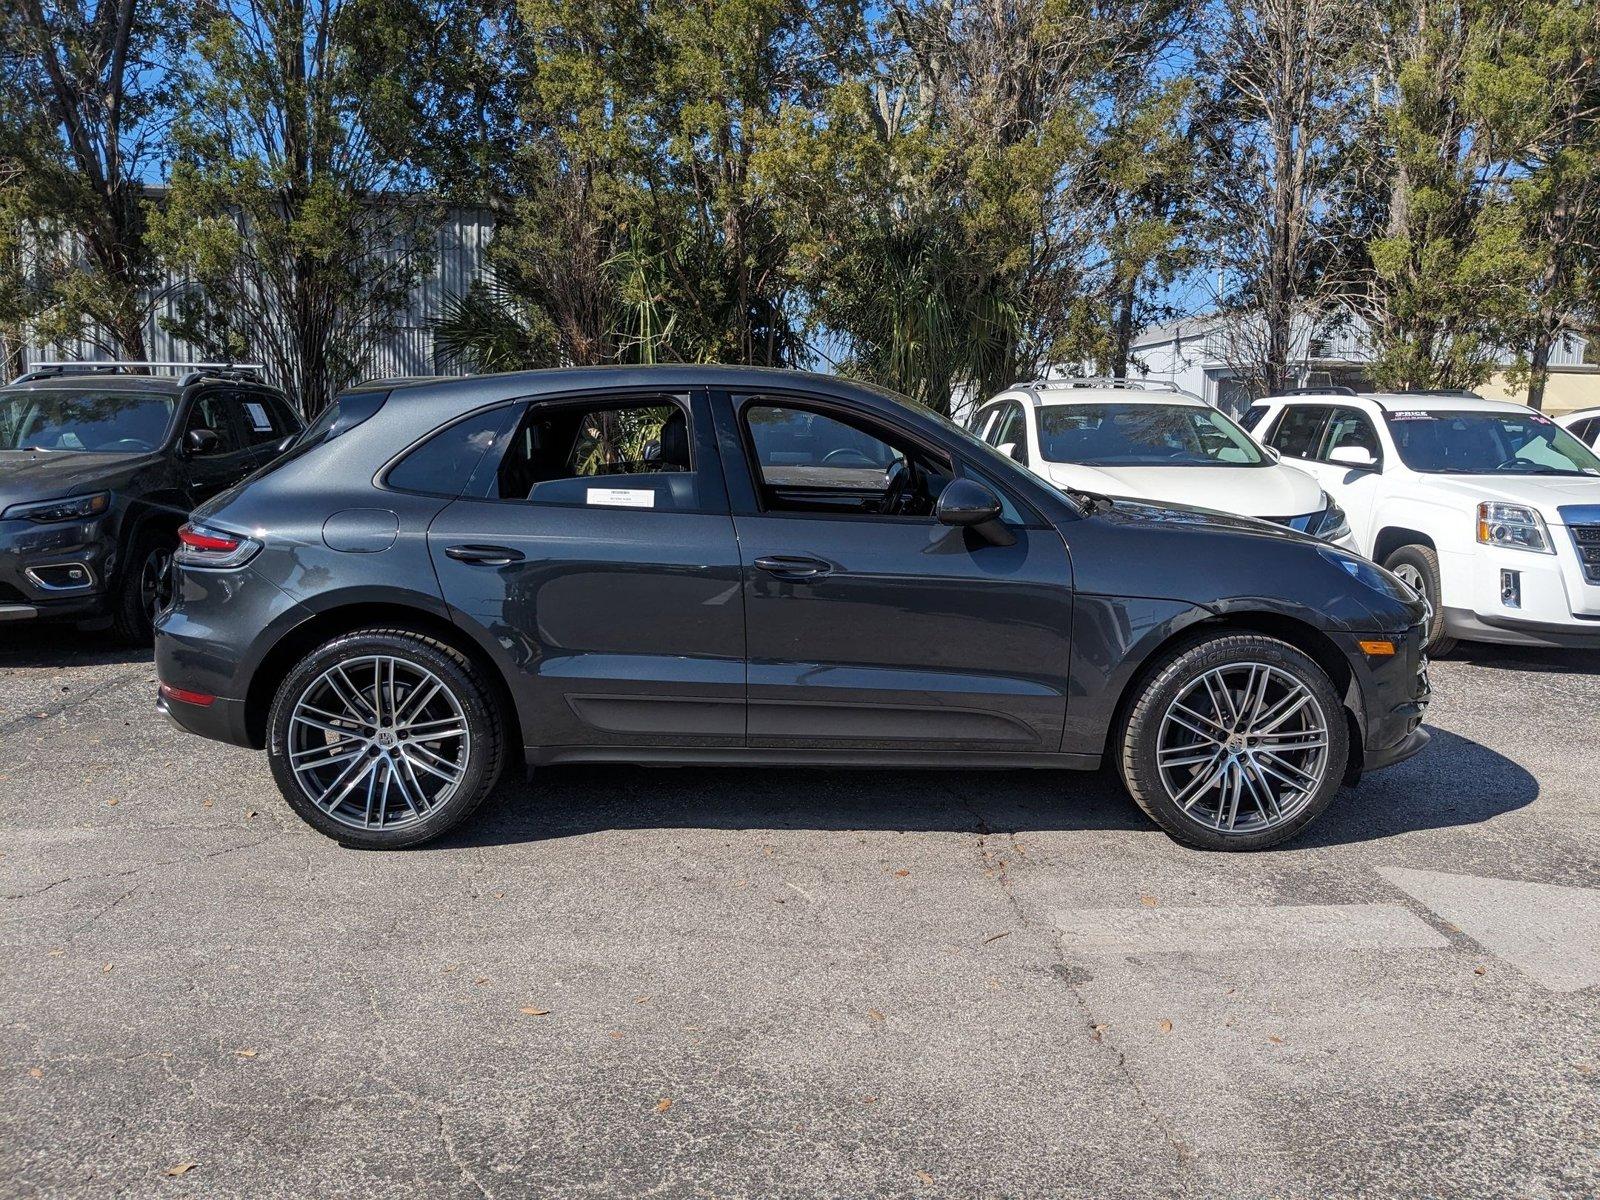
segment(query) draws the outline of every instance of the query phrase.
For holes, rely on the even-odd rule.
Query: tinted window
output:
[[[996,428],[992,441],[998,447],[1010,447],[1008,454],[1016,461],[1023,464],[1028,464],[1028,456],[1025,412],[1020,404],[1012,404],[1007,407],[1003,417],[996,423]]]
[[[1336,448],[1357,448],[1367,450],[1376,462],[1381,456],[1381,448],[1372,422],[1364,412],[1349,408],[1335,408],[1325,432],[1320,453],[1317,457],[1327,461]]]
[[[1315,456],[1324,424],[1331,410],[1327,406],[1307,405],[1291,405],[1284,409],[1269,439],[1269,444],[1286,456],[1310,459]]]
[[[0,449],[38,448],[53,451],[88,451],[133,452],[157,449],[163,443],[176,401],[175,395],[81,391],[60,391],[45,388],[0,393]]]
[[[513,433],[494,477],[491,496],[537,503],[624,508],[692,510],[702,507],[698,483],[693,467],[691,424],[687,409],[676,400],[652,396],[648,400],[530,406]]]
[[[1268,405],[1252,405],[1241,418],[1240,423],[1247,431],[1254,431],[1269,411]]]
[[[245,394],[240,399],[240,412],[245,435],[251,444],[276,444],[298,429],[298,424],[291,424],[283,407],[275,398],[264,394]]]
[[[844,514],[925,515],[950,477],[949,464],[935,459],[898,434],[870,422],[758,400],[742,411],[754,455],[756,471],[767,507],[785,510]]]
[[[409,453],[387,476],[388,485],[398,489],[436,495],[457,496],[465,492],[476,468],[497,441],[515,413],[515,409],[503,406],[476,413],[437,432]]]
[[[231,454],[243,449],[245,445],[242,433],[235,420],[235,410],[239,407],[237,394],[211,391],[199,394],[193,402],[184,433],[185,438],[195,430],[208,429],[216,435],[218,441],[205,453],[210,456]]]

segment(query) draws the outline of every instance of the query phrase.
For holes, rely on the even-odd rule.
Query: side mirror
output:
[[[1281,462],[1282,458],[1281,452],[1275,447],[1263,445],[1262,449],[1273,462]]]
[[[202,427],[189,431],[185,438],[185,447],[188,453],[196,455],[203,455],[211,452],[216,449],[220,441],[218,434],[211,429]]]
[[[935,517],[942,524],[954,527],[969,528],[992,544],[1002,546],[1015,544],[1016,537],[1000,520],[1003,508],[999,499],[989,487],[973,479],[955,479],[942,490],[935,508]]]
[[[1016,455],[1017,444],[1013,442],[1006,442],[996,446],[997,451],[1009,458],[1015,459]]]
[[[1371,469],[1377,465],[1377,460],[1370,450],[1364,447],[1352,445],[1335,447],[1328,455],[1328,460],[1332,463],[1358,468]]]

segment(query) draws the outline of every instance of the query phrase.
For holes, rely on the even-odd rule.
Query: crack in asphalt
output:
[[[154,669],[153,663],[146,663],[77,692],[52,706],[29,712],[0,724],[0,734],[6,734],[30,724],[35,725],[70,711],[93,699],[139,678],[150,676]]]
[[[975,802],[946,783],[945,789],[959,805],[972,815],[976,823],[977,849],[987,874],[995,878],[1021,929],[1032,932],[1044,932],[1053,951],[1050,973],[1064,985],[1081,1015],[1094,1043],[1104,1047],[1114,1055],[1117,1070],[1126,1083],[1137,1105],[1171,1147],[1178,1167],[1188,1169],[1196,1165],[1197,1152],[1166,1120],[1160,1108],[1154,1104],[1127,1062],[1126,1053],[1108,1039],[1090,1004],[1071,974],[1071,968],[1053,931],[1039,924],[1029,913],[1012,886],[1007,859],[997,857],[988,847],[988,840],[995,833]],[[1015,856],[1026,860],[1026,856],[1014,833],[1006,836]]]

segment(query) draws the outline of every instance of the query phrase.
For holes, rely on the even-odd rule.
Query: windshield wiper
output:
[[[1109,497],[1105,495],[1067,486],[1062,486],[1062,490],[1080,507],[1084,509],[1088,515],[1098,511],[1108,511],[1114,508],[1115,502]]]

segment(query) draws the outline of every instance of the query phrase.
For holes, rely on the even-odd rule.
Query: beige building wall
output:
[[[1600,367],[1584,366],[1579,367],[1552,368],[1547,381],[1542,409],[1546,413],[1555,417],[1581,408],[1600,407]],[[1498,373],[1476,390],[1485,398],[1510,400],[1520,403],[1526,403],[1527,389],[1525,384],[1514,387],[1508,385],[1504,373]]]

